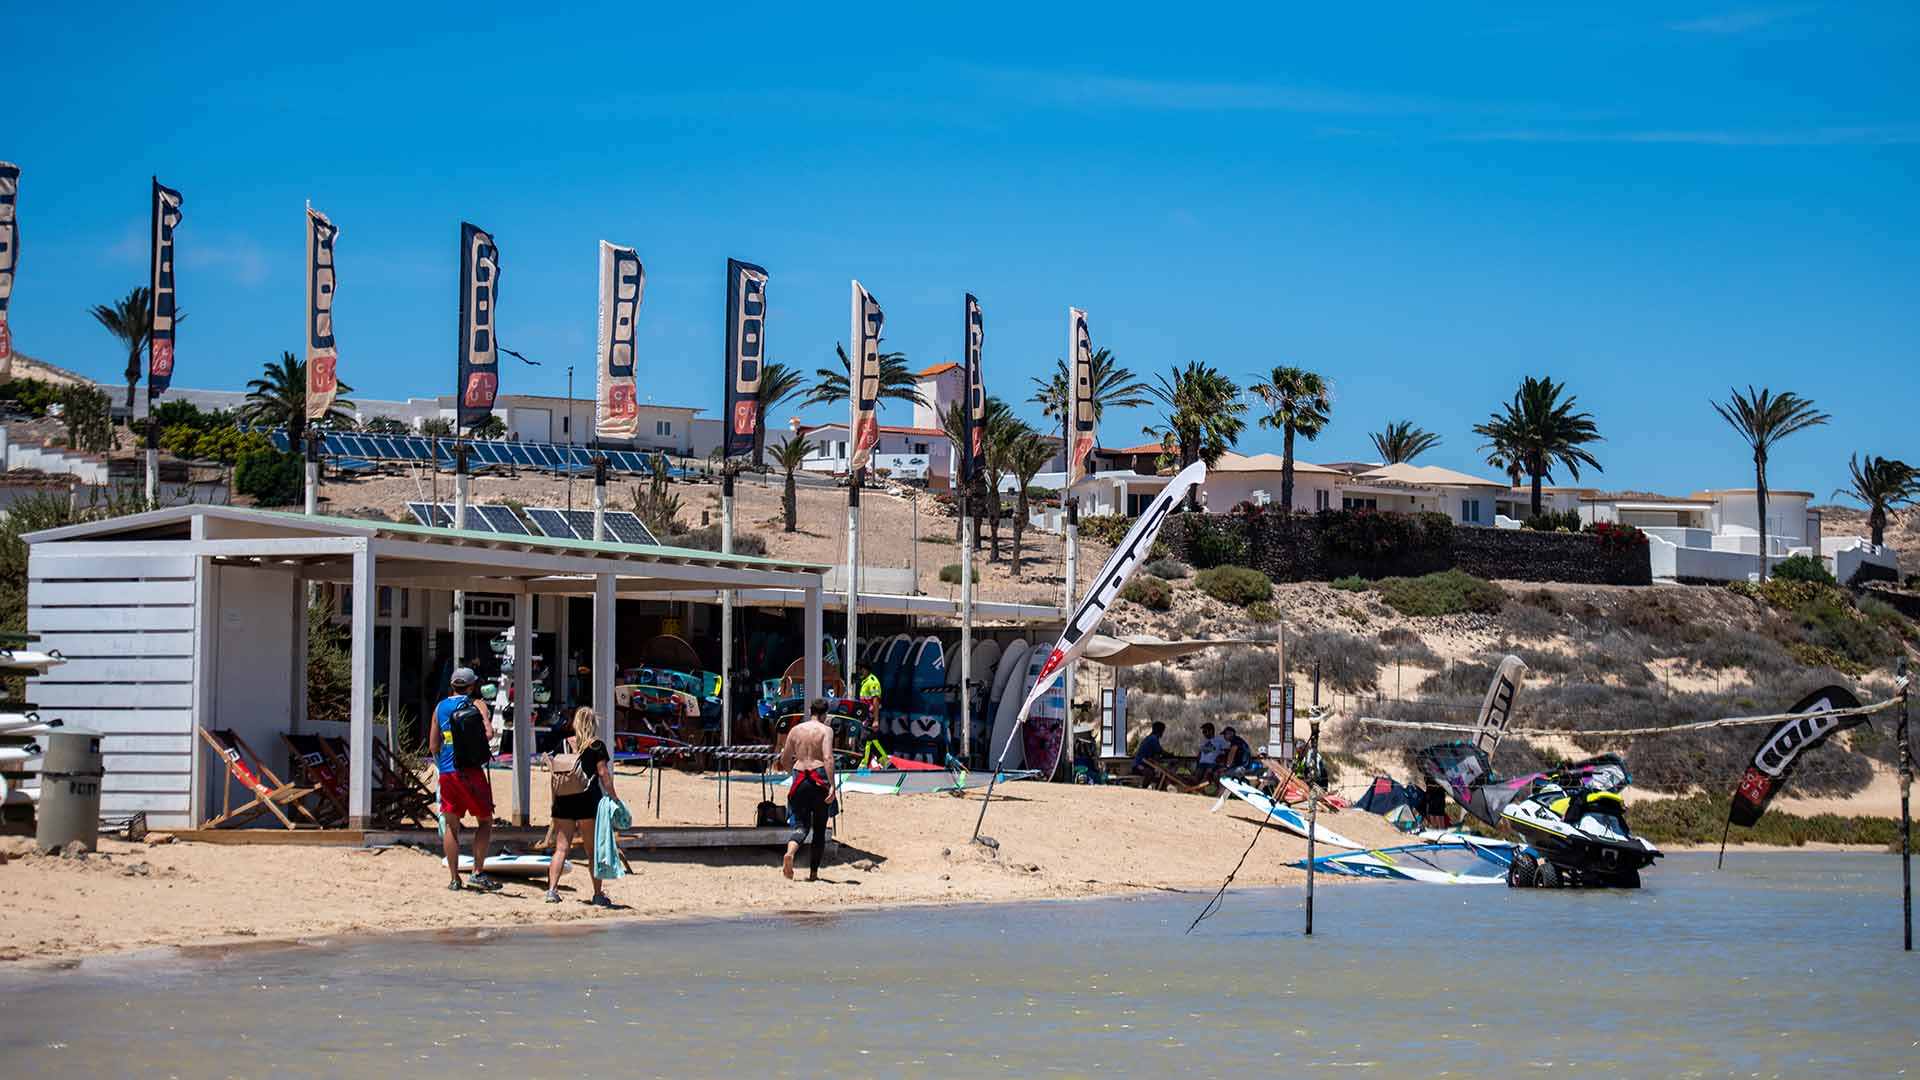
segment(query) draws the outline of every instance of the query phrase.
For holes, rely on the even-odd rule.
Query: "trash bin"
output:
[[[100,734],[63,727],[39,736],[46,746],[41,769],[35,843],[43,851],[60,849],[77,840],[90,852],[97,848],[101,783],[104,774]]]

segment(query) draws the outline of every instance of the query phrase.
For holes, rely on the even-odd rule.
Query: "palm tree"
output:
[[[1150,387],[1127,368],[1119,366],[1110,351],[1104,347],[1091,354],[1090,365],[1094,418],[1096,425],[1096,448],[1098,444],[1098,425],[1107,407],[1118,409],[1141,407],[1150,403]],[[1028,401],[1042,405],[1042,415],[1059,421],[1064,446],[1070,446],[1071,440],[1067,427],[1072,377],[1066,360],[1056,359],[1056,370],[1048,378],[1032,377],[1031,381],[1038,389]]]
[[[1834,495],[1853,498],[1868,505],[1871,542],[1877,547],[1882,545],[1890,512],[1899,505],[1911,503],[1920,498],[1920,471],[1900,460],[1869,456],[1862,467],[1854,455],[1849,456],[1850,487],[1834,491]]]
[[[1006,475],[1013,471],[1015,451],[1023,436],[1033,433],[1029,426],[1009,413],[1004,415],[998,422],[989,424],[984,437],[985,459],[984,478],[990,532],[989,561],[999,561],[999,524],[1003,509],[1001,486]]]
[[[127,386],[127,406],[130,424],[136,386],[142,372],[141,353],[151,332],[151,290],[144,285],[135,288],[124,298],[111,305],[95,305],[89,313],[126,348],[128,357],[125,375]]]
[[[1573,479],[1578,480],[1582,465],[1604,471],[1584,444],[1603,441],[1589,412],[1575,412],[1576,397],[1559,398],[1566,385],[1548,377],[1536,378],[1528,375],[1502,411],[1491,414],[1488,421],[1474,426],[1473,431],[1487,440],[1482,449],[1488,451],[1488,463],[1507,472],[1511,479],[1523,475],[1531,478],[1531,516],[1542,513],[1542,482],[1550,478],[1555,464],[1564,465]]]
[[[773,461],[784,473],[783,509],[784,517],[784,532],[791,533],[797,531],[797,498],[795,474],[806,458],[819,448],[818,444],[799,436],[789,435],[783,442],[773,448]]]
[[[1371,434],[1371,440],[1383,464],[1409,463],[1422,454],[1438,445],[1441,441],[1439,436],[1416,426],[1409,420],[1389,422],[1383,431]]]
[[[922,405],[928,404],[918,389],[916,376],[909,370],[906,354],[898,352],[883,352],[879,355],[880,371],[880,387],[876,400],[876,409],[883,403],[890,400]],[[836,343],[835,351],[840,364],[839,371],[824,367],[815,370],[816,381],[803,400],[803,404],[830,404],[849,401],[848,384],[850,361],[843,345]]]
[[[1162,374],[1149,392],[1167,407],[1164,426],[1143,428],[1143,434],[1161,440],[1163,456],[1172,458],[1180,469],[1201,460],[1211,467],[1231,448],[1246,425],[1241,416],[1246,410],[1238,385],[1212,367],[1191,361],[1185,368],[1173,368],[1172,379]],[[1188,493],[1189,509],[1199,510],[1197,487]]]
[[[297,453],[302,445],[307,422],[306,385],[306,360],[284,351],[279,361],[264,364],[262,377],[249,381],[246,402],[237,413],[243,422],[287,429],[290,447]],[[352,426],[352,401],[337,397],[328,412],[327,418],[340,420]],[[342,394],[353,392],[352,388],[341,381],[337,390]]]
[[[1283,365],[1272,368],[1267,380],[1252,387],[1252,392],[1262,400],[1269,412],[1259,420],[1261,426],[1283,431],[1281,506],[1284,512],[1291,512],[1294,481],[1294,447],[1296,434],[1312,442],[1329,423],[1332,405],[1330,384],[1319,374],[1295,366]]]
[[[1788,391],[1775,395],[1768,389],[1755,390],[1750,385],[1744,395],[1732,388],[1727,402],[1710,402],[1718,413],[1750,446],[1755,467],[1760,578],[1763,582],[1769,575],[1767,519],[1767,464],[1773,445],[1794,433],[1827,423],[1831,416],[1817,410],[1812,400]]]
[[[772,362],[762,368],[757,398],[759,423],[756,427],[753,452],[753,462],[756,467],[763,465],[767,425],[774,409],[803,390],[805,379],[801,372],[782,363]]]
[[[431,417],[422,421],[419,431],[422,436],[429,437],[452,437],[454,434],[452,421],[445,417]]]
[[[951,465],[956,475],[952,479],[957,483],[960,458],[965,454],[966,443],[963,420],[964,401],[954,401],[942,412],[940,418],[942,430],[953,448]],[[1003,399],[989,396],[983,408],[983,448],[987,432],[1006,421],[1011,415],[1010,409]],[[980,480],[976,477],[973,490],[964,493],[970,498],[968,511],[977,523],[980,516]],[[961,518],[955,516],[956,544],[961,538]],[[980,538],[976,527],[975,546],[977,551],[980,544]]]
[[[1015,578],[1022,575],[1022,540],[1028,517],[1028,489],[1035,475],[1046,468],[1054,456],[1054,447],[1050,440],[1029,429],[1024,429],[1013,439],[1008,447],[1006,464],[1017,480],[1016,506],[1012,529],[1013,541],[1011,573]]]

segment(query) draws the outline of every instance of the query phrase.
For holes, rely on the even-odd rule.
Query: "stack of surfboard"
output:
[[[0,807],[30,807],[37,803],[39,789],[38,778],[41,750],[36,738],[58,726],[60,722],[43,720],[33,706],[24,702],[0,700]],[[44,676],[50,668],[66,662],[57,651],[40,650],[33,647],[38,638],[30,635],[0,635],[0,671]]]

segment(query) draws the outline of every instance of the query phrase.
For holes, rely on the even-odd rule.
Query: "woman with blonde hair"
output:
[[[572,736],[549,762],[555,784],[551,816],[555,839],[545,900],[550,904],[561,901],[557,889],[561,868],[576,838],[588,857],[584,861],[592,875],[591,847],[595,820],[601,798],[616,798],[608,748],[599,736],[597,714],[587,706],[575,711]],[[612,907],[600,879],[593,876],[593,906]]]

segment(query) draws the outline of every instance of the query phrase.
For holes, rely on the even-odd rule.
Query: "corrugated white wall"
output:
[[[188,827],[195,749],[193,724],[196,605],[195,559],[191,557],[60,555],[56,546],[33,548],[29,563],[28,630],[41,636],[41,647],[59,650],[70,661],[29,682],[28,696],[45,717],[62,719],[69,726],[102,732],[105,770],[101,809],[108,816],[146,810],[153,827]]]

